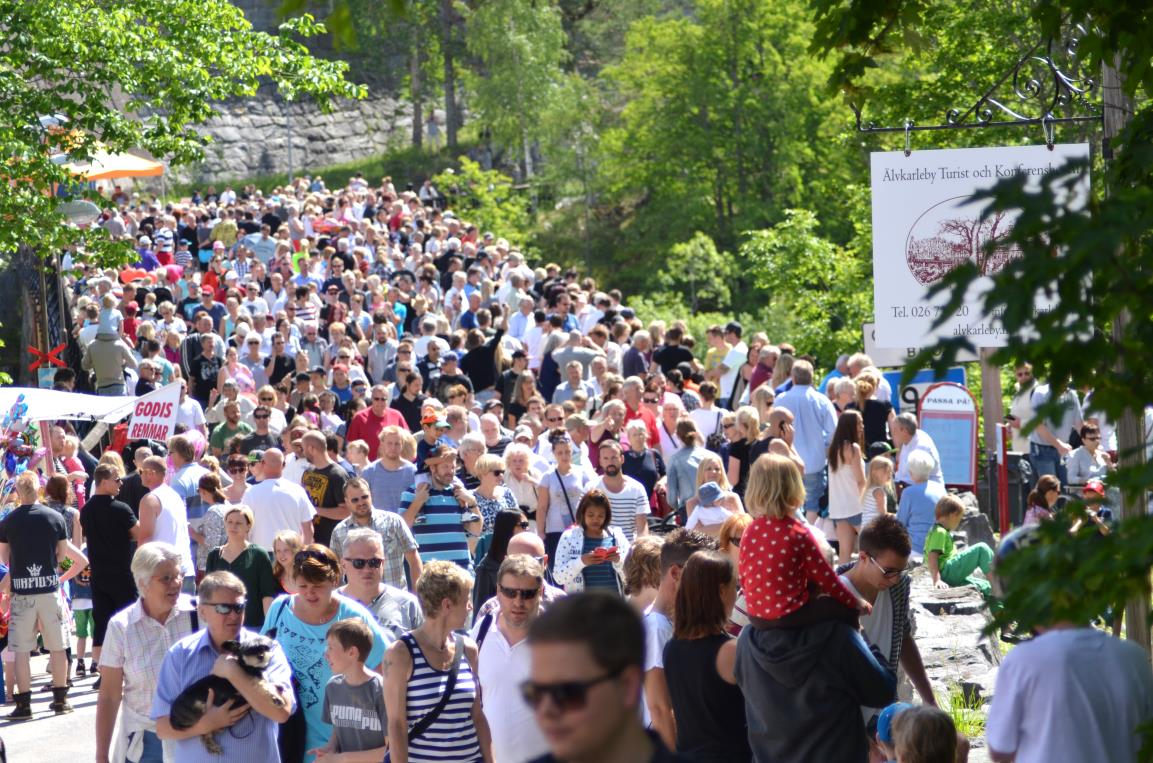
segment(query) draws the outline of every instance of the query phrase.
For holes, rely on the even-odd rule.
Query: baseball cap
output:
[[[487,412],[495,408],[499,407],[503,407],[502,400],[494,398],[489,400],[485,402],[482,408],[483,412]]]
[[[434,425],[438,428],[451,428],[445,419],[434,413],[422,415],[421,422],[422,426],[427,425]]]
[[[516,359],[528,358],[528,354],[524,350],[518,349],[513,352],[511,357],[515,360]]]
[[[459,362],[461,355],[459,352],[450,350],[442,354],[442,358],[444,362],[452,361]]]
[[[152,240],[149,236],[145,235],[140,237],[138,241],[141,245],[145,246],[149,246],[152,244]]]
[[[713,506],[722,495],[722,491],[719,485],[713,480],[702,485],[698,489],[698,493],[701,506]]]
[[[215,241],[213,244],[213,250],[222,250],[226,248],[222,241]]]
[[[878,718],[877,725],[877,740],[885,744],[893,745],[892,726],[893,722],[896,716],[902,712],[913,707],[910,703],[902,702],[898,702],[889,705],[882,710]]]
[[[339,371],[348,372],[349,369],[347,365],[342,363],[332,365],[332,369],[335,371]]]
[[[264,454],[264,449],[255,449],[248,454],[248,463],[253,464],[262,461]]]
[[[1090,479],[1084,486],[1082,492],[1084,497],[1096,496],[1099,497],[1104,497],[1106,493],[1104,483],[1099,479]]]
[[[210,295],[215,293],[214,289],[209,286],[203,286],[201,289],[201,294],[208,294]]]

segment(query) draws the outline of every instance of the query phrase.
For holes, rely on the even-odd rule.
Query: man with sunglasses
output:
[[[329,545],[338,558],[343,558],[348,536],[359,529],[369,529],[378,533],[382,547],[384,567],[380,574],[385,584],[402,589],[407,588],[403,562],[407,560],[413,582],[419,578],[422,568],[416,540],[402,517],[397,513],[374,509],[369,482],[357,476],[344,484],[344,501],[351,515],[340,522],[333,530]]]
[[[636,612],[621,597],[597,592],[576,594],[557,602],[532,623],[527,637],[531,653],[529,679],[520,685],[523,699],[531,708],[551,752],[534,759],[531,763],[598,763],[602,761],[635,761],[639,763],[669,763],[679,759],[669,752],[656,735],[645,730],[638,717],[645,650],[645,633]]]
[[[528,554],[509,554],[501,563],[497,576],[496,597],[500,603],[499,610],[476,621],[470,635],[478,645],[478,663],[477,678],[480,682],[482,709],[489,726],[495,760],[522,760],[547,753],[548,745],[533,717],[532,711],[520,696],[521,685],[529,677],[530,653],[527,638],[530,626],[540,613],[544,582],[544,566]]]
[[[253,430],[241,439],[239,445],[240,453],[246,456],[256,450],[266,450],[277,447],[278,443],[270,429],[271,409],[269,405],[262,403],[255,408],[252,414]]]
[[[374,616],[384,631],[395,639],[419,626],[425,620],[418,598],[403,587],[404,575],[402,566],[400,570],[401,585],[394,585],[383,580],[387,571],[395,577],[394,561],[385,550],[380,533],[369,527],[359,527],[348,532],[341,551],[335,553],[342,555],[341,566],[347,583],[339,592],[365,606]],[[413,576],[414,581],[419,578],[419,573]]]
[[[114,614],[132,603],[137,597],[137,587],[130,566],[139,530],[139,523],[131,508],[116,498],[123,483],[115,468],[107,464],[99,464],[93,472],[93,493],[88,499],[80,516],[81,524],[88,547],[89,566],[92,574],[93,628],[93,663],[98,664],[108,624]],[[136,465],[141,466],[151,453],[147,448],[139,448]],[[148,455],[140,457],[140,450]]]
[[[370,406],[354,414],[349,422],[345,438],[346,442],[361,440],[367,443],[379,442],[381,433],[386,426],[397,426],[408,431],[408,423],[400,412],[390,407],[392,396],[390,386],[378,384],[371,388]]]
[[[161,666],[150,716],[157,722],[156,733],[161,739],[175,741],[174,762],[181,763],[211,759],[265,761],[278,759],[277,737],[279,724],[286,722],[293,712],[294,699],[291,687],[291,668],[279,644],[273,641],[268,663],[260,677],[253,677],[242,668],[236,656],[220,651],[225,641],[236,640],[244,644],[260,637],[242,626],[247,605],[244,584],[231,572],[214,572],[205,576],[198,589],[199,599],[198,614],[205,627],[175,643],[168,651]],[[225,678],[235,687],[242,702],[215,706],[210,700],[208,709],[198,722],[188,729],[174,730],[169,719],[173,703],[184,689],[209,674]],[[212,732],[223,751],[219,758],[206,754],[200,735]]]

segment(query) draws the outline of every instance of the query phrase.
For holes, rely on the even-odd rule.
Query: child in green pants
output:
[[[988,574],[994,554],[986,543],[976,543],[959,552],[955,552],[951,532],[958,528],[964,516],[964,506],[955,496],[947,495],[939,500],[935,508],[936,523],[925,538],[924,557],[935,587],[944,588],[973,585],[983,594],[989,594],[990,586],[988,580],[974,575],[975,569]]]

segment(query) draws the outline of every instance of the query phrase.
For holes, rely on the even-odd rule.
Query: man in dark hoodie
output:
[[[896,678],[883,659],[879,659],[856,630],[841,622],[827,621],[796,629],[759,630],[745,627],[738,642],[735,676],[745,698],[750,743],[756,763],[775,763],[779,761],[836,761],[840,763],[867,763],[869,748],[861,707],[883,707],[896,699]]]

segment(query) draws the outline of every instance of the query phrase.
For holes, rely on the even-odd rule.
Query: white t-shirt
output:
[[[255,519],[250,535],[250,541],[271,552],[275,535],[282,530],[300,531],[302,523],[311,521],[316,511],[303,487],[282,477],[264,481],[249,487],[244,494],[243,503],[252,509]]]
[[[531,653],[526,639],[511,646],[493,619],[478,652],[478,678],[482,693],[482,709],[491,731],[493,756],[495,761],[521,761],[534,759],[548,752],[548,744],[536,722],[532,711],[524,701],[520,692],[520,684],[529,678]],[[479,634],[482,617],[474,626],[470,635],[475,640]]]
[[[709,526],[721,524],[732,515],[732,511],[720,506],[697,506],[689,516],[686,525],[686,529],[692,530],[701,525]]]
[[[644,615],[643,622],[645,633],[645,673],[653,669],[663,669],[663,650],[666,644],[672,639],[674,630],[672,622],[665,615],[653,610],[651,605]],[[642,691],[643,725],[647,728],[651,727],[651,717],[648,709],[647,698]]]
[[[748,346],[741,340],[729,350],[722,362],[729,370],[719,379],[719,400],[728,400],[732,393],[740,367],[747,361]],[[734,404],[730,403],[730,408],[735,408]]]
[[[610,524],[621,529],[630,545],[634,542],[636,531],[636,517],[649,515],[651,511],[648,497],[643,485],[634,478],[624,475],[624,482],[620,492],[612,492],[605,484],[603,478],[596,484],[596,489],[603,491],[610,501],[612,512],[612,520]]]
[[[988,715],[986,742],[990,749],[1015,756],[1016,763],[1049,763],[1053,761],[1108,761],[1116,763],[1135,762],[1141,745],[1136,726],[1153,718],[1153,675],[1147,655],[1136,645],[1088,627],[1050,631],[1013,649],[1004,659],[998,672],[993,701]]]
[[[698,408],[688,413],[689,417],[694,421],[701,436],[705,440],[721,428],[721,420],[724,414],[723,410],[715,406],[710,410]]]
[[[176,423],[184,425],[189,429],[195,429],[205,426],[205,418],[203,410],[199,402],[191,397],[186,397],[185,401],[179,404]]]

